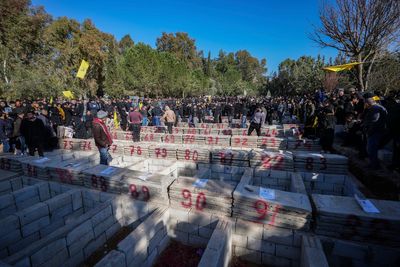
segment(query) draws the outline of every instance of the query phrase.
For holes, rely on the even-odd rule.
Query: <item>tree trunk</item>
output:
[[[6,84],[9,84],[9,80],[6,74],[6,63],[7,63],[5,59],[3,62],[3,71],[4,79]]]
[[[373,65],[376,58],[377,53],[375,53],[372,58],[371,62],[368,68],[365,79],[365,90],[368,90],[368,84],[369,78],[372,68]]]

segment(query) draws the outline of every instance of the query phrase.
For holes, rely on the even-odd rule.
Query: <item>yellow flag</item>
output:
[[[64,91],[62,92],[65,97],[71,99],[75,98],[74,97],[72,92],[70,91]]]
[[[314,122],[312,128],[316,128],[318,124],[318,117],[315,117]]]
[[[348,64],[332,66],[324,67],[323,70],[331,71],[333,72],[337,72],[345,70],[349,70],[353,68],[355,66],[360,64],[364,64],[361,62],[355,62],[351,63],[348,63]]]
[[[79,79],[84,79],[84,78],[89,67],[89,63],[87,61],[83,60],[82,61],[77,74],[76,77],[81,78]]]
[[[51,104],[53,104],[53,96],[51,96],[49,102]]]
[[[114,117],[113,117],[115,129],[118,129],[119,127],[119,122],[118,118],[117,113],[118,112],[114,111]]]

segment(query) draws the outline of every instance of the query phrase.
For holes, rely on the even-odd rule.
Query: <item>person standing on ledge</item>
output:
[[[140,137],[141,125],[143,118],[142,114],[138,111],[138,107],[135,107],[134,110],[129,113],[129,119],[131,126],[133,138],[133,142],[140,142]]]
[[[110,134],[105,124],[105,121],[107,117],[107,112],[101,110],[97,112],[97,118],[93,118],[93,127],[92,131],[96,146],[97,146],[100,154],[100,164],[107,165],[108,165],[110,157],[109,152],[109,147],[110,147],[112,143],[112,139]]]
[[[175,112],[171,110],[167,105],[165,108],[165,112],[163,116],[163,118],[168,129],[168,133],[171,134],[172,134],[172,128],[176,120]]]
[[[249,127],[248,132],[248,136],[250,136],[252,134],[253,130],[256,130],[257,134],[257,136],[260,136],[261,134],[261,127],[263,126],[265,119],[265,114],[262,110],[261,108],[257,108],[254,114]]]

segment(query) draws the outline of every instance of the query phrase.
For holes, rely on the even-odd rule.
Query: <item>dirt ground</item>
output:
[[[202,255],[204,251],[204,249],[184,245],[175,241],[171,241],[167,248],[163,252],[159,257],[153,267],[196,267],[200,261]]]
[[[233,257],[231,260],[230,266],[228,267],[268,267],[268,265],[261,265],[244,261],[237,257]]]

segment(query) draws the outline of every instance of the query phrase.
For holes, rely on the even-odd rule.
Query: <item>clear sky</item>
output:
[[[33,5],[43,5],[48,13],[55,17],[66,16],[82,22],[86,18],[90,18],[100,30],[112,34],[119,40],[126,34],[130,34],[135,43],[140,42],[155,46],[156,38],[160,36],[162,32],[187,32],[190,37],[194,38],[198,49],[204,51],[205,56],[210,50],[212,58],[217,57],[220,49],[229,52],[245,49],[258,58],[266,58],[267,62],[268,72],[276,71],[280,62],[287,58],[296,59],[303,55],[315,56],[319,53],[327,57],[337,55],[335,50],[326,48],[322,49],[306,36],[312,31],[312,25],[320,24],[318,16],[319,0],[192,0],[146,0],[142,1],[100,0],[32,0]]]

